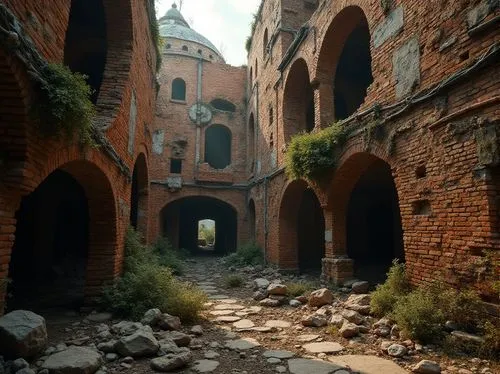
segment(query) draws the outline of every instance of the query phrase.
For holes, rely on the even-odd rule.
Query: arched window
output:
[[[213,108],[217,110],[228,112],[235,112],[236,108],[235,104],[223,99],[215,99],[210,102],[210,103]]]
[[[64,53],[64,64],[68,66],[72,71],[84,74],[88,77],[87,81],[93,90],[92,101],[96,103],[104,76],[107,52],[107,32],[106,17],[104,7],[102,0],[72,0],[71,5],[68,27],[66,33],[66,37]]]
[[[171,98],[174,100],[186,101],[186,85],[184,80],[180,78],[177,78],[173,80],[172,85],[172,91]]]
[[[265,60],[266,55],[268,51],[268,41],[269,43],[268,34],[268,29],[266,28],[264,33],[263,44],[263,56]]]
[[[182,47],[183,52],[184,51],[188,51],[188,47],[185,45],[183,46]]]
[[[232,136],[230,130],[226,127],[222,125],[212,125],[205,131],[205,161],[212,167],[216,169],[223,169],[231,164],[231,148]]]

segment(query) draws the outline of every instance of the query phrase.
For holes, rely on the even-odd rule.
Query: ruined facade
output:
[[[394,259],[405,261],[413,283],[429,282],[443,276],[451,285],[474,284],[486,300],[493,300],[493,282],[498,279],[500,238],[500,137],[499,1],[403,0],[263,0],[251,36],[247,67],[231,67],[211,42],[191,29],[175,5],[159,20],[163,63],[158,74],[159,90],[156,97],[156,56],[151,29],[152,3],[141,1],[92,0],[93,35],[81,33],[89,19],[79,0],[59,0],[49,9],[41,9],[38,2],[8,0],[1,4],[1,25],[0,188],[0,281],[11,277],[14,298],[42,278],[57,281],[75,281],[88,300],[97,295],[102,285],[120,274],[125,228],[132,223],[151,243],[160,235],[167,236],[175,246],[197,251],[197,222],[206,218],[216,221],[215,251],[224,254],[251,240],[263,247],[268,261],[290,271],[320,270],[324,279],[339,283],[354,276],[378,282]],[[63,63],[90,76],[97,112],[95,138],[100,148],[82,147],[71,142],[40,137],[28,114],[38,98],[33,91],[29,64],[16,45],[16,37],[29,41],[44,61]],[[285,155],[291,138],[298,133],[319,131],[340,120],[348,138],[335,155],[335,165],[321,181],[289,180],[285,172]],[[0,301],[5,299],[7,284],[1,283]]]
[[[155,22],[153,1],[134,0],[126,1],[102,0],[55,0],[48,7],[36,0],[5,0],[0,3],[0,93],[0,311],[7,301],[9,310],[16,307],[37,308],[43,304],[74,303],[80,306],[84,297],[88,302],[98,295],[104,283],[112,280],[121,272],[125,230],[131,222],[144,230],[147,226],[148,165],[151,149],[151,127],[154,121],[156,70],[156,54],[151,25]],[[42,95],[37,88],[40,75],[47,63],[68,65],[71,70],[88,75],[87,81],[93,90],[92,100],[97,108],[91,137],[98,147],[81,145],[78,140],[42,136],[32,114],[40,104]]]

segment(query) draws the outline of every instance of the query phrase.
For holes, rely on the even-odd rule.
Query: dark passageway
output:
[[[38,309],[48,307],[66,306],[77,307],[83,303],[88,242],[89,216],[86,196],[83,189],[73,177],[62,171],[55,171],[32,193],[24,198],[17,213],[16,239],[13,249],[9,277],[12,281],[8,292],[13,296],[7,302],[9,309],[24,308]]]
[[[299,260],[299,268],[300,272],[321,272],[322,260],[325,254],[325,242],[324,237],[325,227],[325,223],[322,209],[318,200],[314,192],[310,189],[306,189],[303,194],[299,208],[297,228]]]
[[[215,221],[216,228],[214,249],[212,253],[216,255],[224,255],[236,250],[237,242],[237,214],[233,207],[226,203],[214,198],[197,196],[177,200],[167,205],[162,211],[161,216],[163,235],[168,238],[175,248],[181,248],[189,250],[193,254],[201,254],[207,252],[200,249],[198,243],[199,221],[209,219]]]
[[[361,176],[352,191],[348,207],[347,220],[347,250],[349,257],[354,260],[355,268],[355,275],[360,278],[374,282],[383,281],[393,259],[404,260],[403,239],[398,197],[390,168],[384,161],[378,160],[370,166],[366,172]]]

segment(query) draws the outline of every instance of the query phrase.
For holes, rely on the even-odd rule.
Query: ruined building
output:
[[[101,286],[121,273],[124,230],[131,223],[151,242],[163,234],[175,245],[197,253],[198,221],[211,218],[216,224],[215,252],[224,255],[246,242],[256,241],[264,250],[268,261],[288,271],[317,271],[327,280],[339,283],[354,276],[376,282],[382,279],[393,258],[405,261],[413,283],[423,283],[442,275],[450,284],[475,284],[486,300],[492,300],[494,281],[498,279],[500,239],[500,64],[499,1],[403,0],[263,0],[251,31],[247,67],[231,67],[212,43],[190,27],[175,5],[159,21],[163,62],[157,75],[151,1],[58,0],[48,9],[42,9],[37,1],[4,0],[0,5],[1,47],[0,158],[0,281],[11,277],[12,284],[1,283],[0,300],[4,300],[8,288],[13,305],[26,305],[25,290],[47,295],[46,288],[60,301],[66,296],[85,295],[89,301],[98,294]],[[46,61],[62,63],[88,75],[96,108],[93,137],[100,147],[96,148],[40,136],[29,111],[41,99],[33,84],[33,72]],[[300,133],[318,133],[339,120],[346,138],[334,151],[332,165],[319,180],[291,180],[284,171],[291,138]]]

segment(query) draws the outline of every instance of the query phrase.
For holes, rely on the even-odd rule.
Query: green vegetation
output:
[[[399,299],[410,292],[410,285],[405,272],[405,265],[394,261],[392,266],[387,274],[387,279],[385,283],[377,286],[375,291],[372,292],[371,305],[371,309],[372,313],[378,316],[384,316],[390,313]]]
[[[154,253],[158,256],[159,264],[162,266],[170,268],[173,273],[177,275],[183,274],[184,270],[184,262],[183,260],[187,255],[181,251],[175,250],[166,238],[160,237],[153,246]]]
[[[92,90],[86,81],[86,76],[79,73],[74,73],[67,67],[60,64],[47,64],[43,69],[41,73],[42,79],[38,87],[40,92],[39,105],[32,108],[32,115],[38,124],[41,133],[46,136],[53,136],[57,137],[64,136],[68,138],[73,138],[75,134],[79,135],[80,141],[85,144],[94,144],[92,138],[92,131],[93,127],[92,120],[95,114],[95,108],[91,100]]]
[[[224,258],[227,264],[235,266],[241,266],[258,265],[264,263],[264,254],[261,248],[254,243],[249,242],[245,244],[238,248],[236,252],[229,255]]]
[[[129,228],[126,235],[124,269],[122,277],[114,284],[105,288],[101,302],[104,307],[118,316],[140,319],[145,312],[152,308],[158,308],[163,312],[178,316],[184,321],[191,321],[196,319],[206,300],[206,295],[198,288],[190,284],[177,280],[172,273],[172,269],[162,265],[166,261],[165,251],[170,247],[165,245],[165,241],[161,241],[154,246],[143,245],[140,234]]]
[[[296,297],[304,295],[313,291],[314,287],[311,283],[305,282],[288,282],[287,284],[286,282],[288,296],[292,297]]]
[[[336,159],[335,150],[342,146],[346,139],[346,135],[345,131],[340,123],[335,123],[330,126],[317,132],[298,134],[292,138],[287,149],[285,160],[286,172],[289,178],[294,179],[305,179],[312,180],[317,179],[323,175],[326,171],[336,166]]]
[[[228,275],[224,277],[223,282],[226,288],[237,288],[241,287],[244,283],[244,281],[242,277],[238,275],[234,274],[230,275]]]
[[[206,241],[207,245],[213,245],[215,242],[215,227],[214,225],[210,226],[205,224],[202,222],[200,222],[199,227],[198,238]]]

